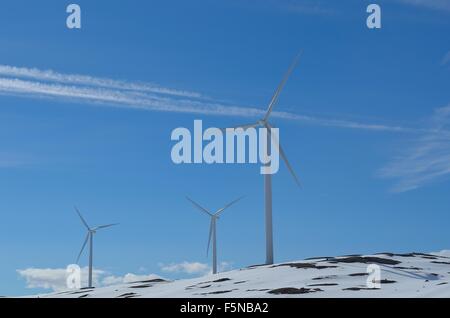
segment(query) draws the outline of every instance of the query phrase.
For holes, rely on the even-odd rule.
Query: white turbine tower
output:
[[[212,213],[188,197],[186,197],[196,208],[205,213],[211,218],[210,225],[209,235],[207,249],[207,255],[208,255],[212,239],[213,262],[213,274],[217,274],[217,240],[216,223],[220,216],[224,211],[226,209],[242,199],[242,197],[235,200],[231,202],[222,208],[218,210],[214,213]]]
[[[80,252],[77,258],[76,264],[77,263],[78,263],[84,249],[89,241],[89,274],[88,287],[93,287],[92,281],[93,261],[93,237],[95,233],[96,235],[97,230],[107,228],[118,224],[118,223],[103,225],[92,228],[90,228],[86,221],[81,214],[79,210],[78,210],[76,206],[75,209],[85,227],[87,228],[87,234],[85,240],[83,244]]]
[[[273,233],[272,210],[272,174],[264,174],[265,194],[265,223],[266,245],[266,264],[273,264],[274,260],[273,247]],[[268,120],[271,114],[280,94],[288,79],[298,62],[302,54],[302,50],[295,58],[276,90],[269,104],[264,117],[255,123],[234,127],[244,129],[260,127],[267,129],[267,149],[270,150],[272,134],[272,127]],[[301,185],[280,144],[277,144],[278,151],[286,165],[290,173],[299,187]]]

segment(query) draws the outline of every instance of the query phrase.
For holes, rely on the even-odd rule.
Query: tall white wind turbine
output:
[[[297,56],[296,56],[275,92],[269,104],[264,117],[256,122],[245,125],[240,125],[234,128],[241,128],[245,130],[249,128],[254,128],[259,127],[266,128],[268,132],[267,135],[267,146],[269,151],[270,149],[272,134],[272,127],[269,122],[269,118],[278,99],[280,94],[288,79],[298,62],[302,54],[302,50]],[[266,264],[273,264],[274,260],[273,245],[273,232],[272,209],[272,174],[265,174],[264,177],[265,199],[265,223],[266,245]],[[288,160],[284,151],[279,142],[277,145],[279,154],[285,163],[290,173],[293,177],[297,185],[300,186],[300,182]]]
[[[212,213],[188,197],[186,197],[195,207],[206,214],[211,218],[210,225],[208,242],[207,249],[207,255],[208,255],[212,239],[213,264],[213,274],[217,274],[217,238],[216,225],[217,221],[222,213],[228,208],[242,199],[242,197],[235,200],[231,202],[222,208],[218,210],[214,213]]]
[[[93,287],[92,279],[93,263],[93,238],[95,233],[100,229],[102,229],[110,227],[116,225],[118,225],[118,223],[103,225],[92,228],[91,228],[81,214],[79,210],[78,210],[76,206],[75,209],[81,220],[83,224],[87,229],[87,234],[85,240],[83,244],[80,252],[77,258],[76,263],[78,263],[84,249],[89,241],[89,274],[88,287]]]

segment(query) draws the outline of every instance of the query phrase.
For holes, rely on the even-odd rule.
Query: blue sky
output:
[[[67,3],[47,0],[36,3],[20,0],[2,2],[0,13],[0,156],[0,294],[17,295],[38,292],[43,288],[27,289],[27,282],[37,287],[56,279],[54,271],[74,262],[86,234],[72,207],[77,205],[92,225],[117,222],[121,225],[98,233],[95,239],[95,268],[104,272],[103,277],[119,278],[128,273],[145,275],[153,273],[171,278],[189,277],[207,271],[206,248],[209,220],[185,200],[186,194],[214,211],[242,194],[247,197],[225,213],[218,223],[219,258],[227,269],[261,263],[264,259],[263,179],[256,165],[174,165],[170,157],[172,129],[193,126],[193,119],[203,119],[205,126],[223,127],[258,119],[251,114],[265,109],[276,86],[299,48],[305,49],[302,60],[287,84],[276,107],[272,122],[280,128],[280,137],[290,161],[302,181],[303,189],[298,189],[283,164],[274,179],[275,258],[282,261],[314,256],[388,251],[433,251],[449,248],[450,202],[450,44],[448,40],[450,4],[447,0],[420,1],[406,0],[376,1],[382,8],[382,30],[369,30],[365,25],[367,1],[188,1],[127,1],[76,1],[82,8],[82,30],[68,30],[65,25]],[[87,265],[85,256],[79,264]],[[28,269],[27,275],[16,271]]]

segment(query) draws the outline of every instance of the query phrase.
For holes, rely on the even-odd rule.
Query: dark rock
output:
[[[423,270],[422,268],[414,267],[408,267],[397,266],[393,267],[394,269],[409,270]]]
[[[82,294],[89,292],[92,292],[93,290],[94,289],[89,289],[83,290],[79,289],[81,290],[75,291],[70,293],[71,295]]]
[[[388,284],[397,283],[396,281],[387,279],[381,279],[383,280],[375,281],[373,282],[375,283],[384,284]]]
[[[131,292],[127,293],[125,293],[118,296],[116,297],[119,298],[129,298],[139,296],[138,294]]]
[[[141,284],[143,285],[130,286],[130,288],[146,288],[151,287],[154,285],[148,284]]]
[[[284,287],[286,288],[281,288],[272,290],[267,293],[278,295],[297,294],[304,294],[316,292],[321,291],[323,290],[317,288],[313,289],[305,288]]]
[[[166,282],[168,281],[160,278],[158,278],[156,279],[146,280],[134,282],[137,283],[155,283],[162,282]]]
[[[228,293],[234,291],[232,290],[226,290],[222,291],[216,291],[207,293],[203,293],[200,295],[206,295],[221,294]]]
[[[349,291],[353,291],[368,290],[379,290],[381,289],[377,289],[362,287],[352,287],[343,289],[344,291],[348,290]]]
[[[326,259],[331,259],[334,257],[325,256],[327,257],[312,257],[304,259],[306,260],[319,260],[323,259],[328,260]]]
[[[412,253],[392,253],[386,252],[384,253],[377,253],[377,255],[383,254],[391,257],[417,257],[419,256],[425,258],[436,259],[437,257],[436,255],[421,253],[414,252]]]
[[[331,275],[329,276],[321,276],[313,278],[311,279],[313,280],[317,280],[330,279],[338,277],[335,275]]]
[[[335,258],[329,262],[332,263],[359,263],[370,264],[374,263],[376,264],[395,265],[399,264],[402,262],[395,260],[370,256],[365,257],[361,256],[350,256],[352,257]]]
[[[285,263],[283,264],[275,265],[272,267],[278,267],[287,266],[300,269],[322,269],[331,268],[335,268],[338,266],[328,265],[318,265],[315,263]]]

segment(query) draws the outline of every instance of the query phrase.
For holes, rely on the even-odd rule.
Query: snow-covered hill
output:
[[[416,253],[401,254],[383,253],[372,255],[354,255],[338,257],[321,257],[269,266],[256,266],[193,279],[170,281],[159,279],[93,289],[85,289],[35,296],[34,297],[90,298],[95,297],[109,298],[150,297],[188,297],[252,297],[256,298],[265,297],[450,297],[450,256],[448,252],[430,254]],[[369,264],[379,265],[381,269],[380,289],[368,289],[366,282],[368,277],[367,268]]]

